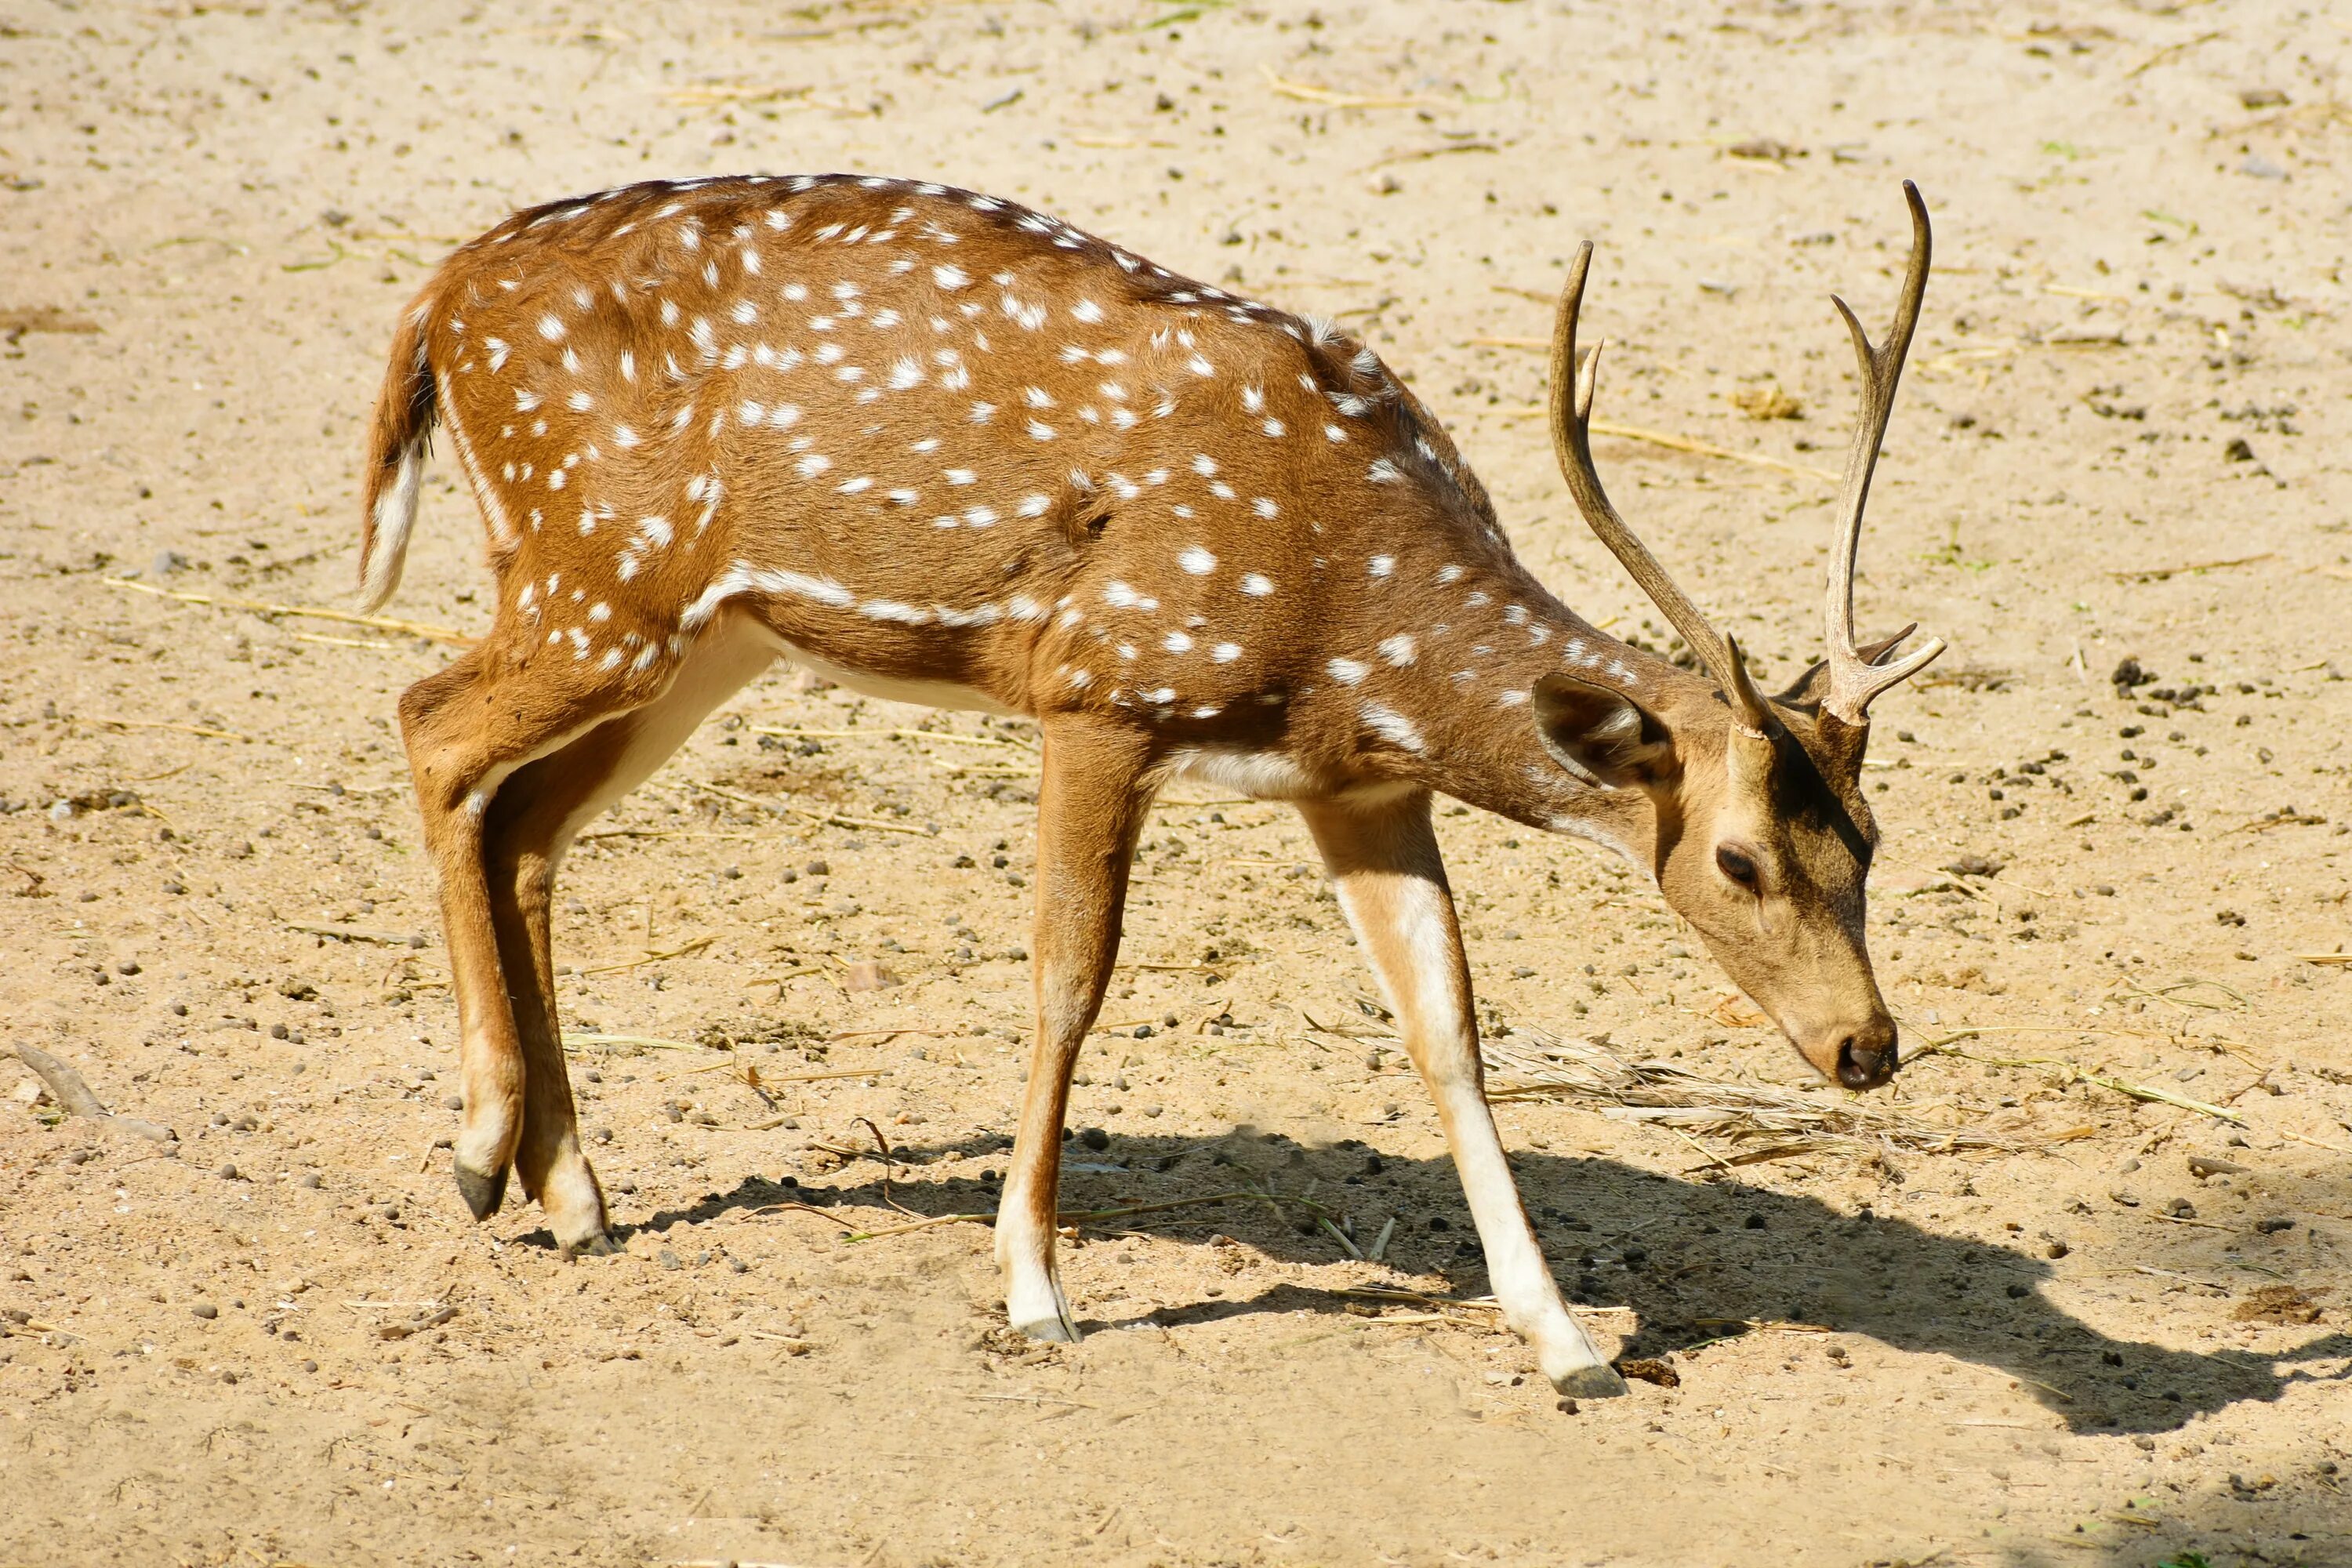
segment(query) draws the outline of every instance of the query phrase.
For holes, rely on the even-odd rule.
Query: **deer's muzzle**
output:
[[[1892,1018],[1883,1015],[1848,1034],[1839,1042],[1835,1061],[1835,1076],[1840,1085],[1854,1091],[1879,1088],[1890,1081],[1899,1065],[1898,1032]]]

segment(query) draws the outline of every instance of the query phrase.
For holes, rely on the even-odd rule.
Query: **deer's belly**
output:
[[[882,672],[845,663],[773,632],[769,633],[782,657],[817,676],[866,696],[940,709],[1013,715],[1018,711],[979,686],[953,679],[920,678],[901,672]]]

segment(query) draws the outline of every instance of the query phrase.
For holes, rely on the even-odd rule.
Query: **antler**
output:
[[[1830,556],[1826,619],[1829,689],[1822,707],[1851,725],[1865,724],[1869,704],[1881,693],[1920,671],[1947,647],[1944,640],[1933,637],[1911,655],[1891,663],[1871,664],[1858,651],[1854,632],[1853,580],[1862,523],[1876,458],[1890,418],[1896,388],[1918,317],[1929,270],[1931,236],[1928,216],[1916,185],[1906,179],[1903,187],[1913,222],[1914,241],[1903,290],[1886,342],[1874,350],[1856,316],[1841,298],[1832,300],[1852,334],[1862,384],[1862,404],[1842,495],[1838,543]],[[1882,659],[1916,627],[1908,627],[1874,651]]]
[[[1549,365],[1551,429],[1559,467],[1570,491],[1588,524],[1667,618],[1726,693],[1748,730],[1769,734],[1776,726],[1768,705],[1755,688],[1735,640],[1712,626],[1610,503],[1594,468],[1590,447],[1590,416],[1597,384],[1600,344],[1580,356],[1576,343],[1578,314],[1593,247],[1589,241],[1580,247],[1559,305]]]

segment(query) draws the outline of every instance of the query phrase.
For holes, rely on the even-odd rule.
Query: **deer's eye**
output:
[[[1759,879],[1757,868],[1752,858],[1737,848],[1723,845],[1717,848],[1716,858],[1718,868],[1727,879],[1752,892],[1758,889]]]

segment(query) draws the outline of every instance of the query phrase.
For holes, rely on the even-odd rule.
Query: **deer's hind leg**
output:
[[[556,1241],[565,1251],[611,1252],[602,1189],[580,1144],[574,1105],[562,1047],[551,942],[551,910],[555,878],[565,852],[582,827],[643,783],[668,759],[714,708],[759,674],[775,658],[772,642],[740,620],[729,620],[700,637],[661,694],[517,770],[501,785],[486,825],[485,859],[499,952],[525,1068],[521,1124],[511,1159],[526,1194],[541,1202]]]
[[[436,874],[452,985],[458,1011],[463,1114],[455,1153],[457,1182],[470,1212],[480,1220],[498,1210],[523,1121],[526,1060],[509,994],[484,854],[486,816],[509,775],[630,703],[625,685],[576,676],[566,660],[532,657],[530,631],[500,626],[482,644],[404,691],[398,706],[420,812],[423,841]]]

